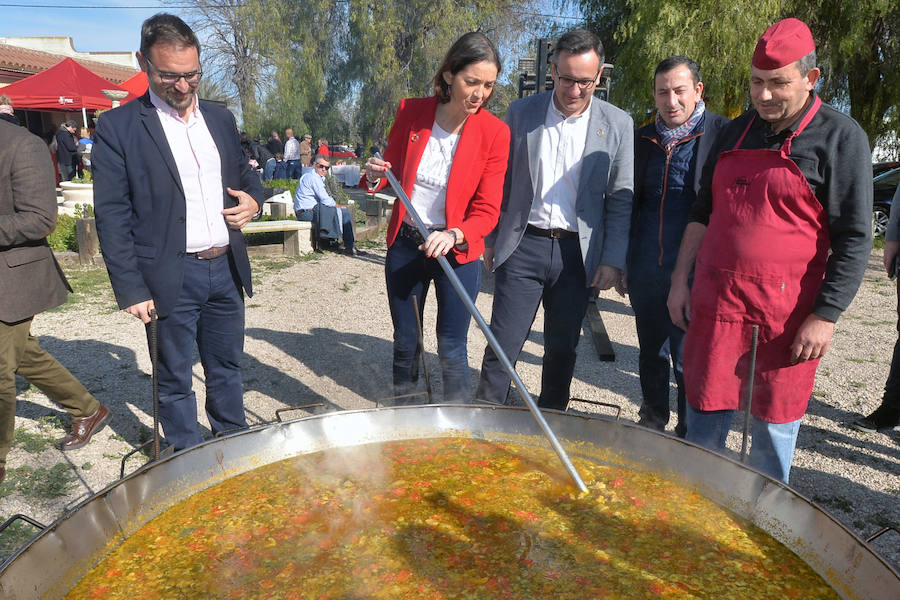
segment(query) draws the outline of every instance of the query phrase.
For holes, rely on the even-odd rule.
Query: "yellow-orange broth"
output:
[[[299,456],[242,474],[186,499],[140,528],[84,577],[66,596],[71,599],[274,599],[293,600],[420,599],[506,599],[689,598],[732,599],[838,598],[837,594],[800,559],[763,531],[685,487],[650,474],[573,459],[591,493],[579,497],[553,454],[546,449],[464,438],[436,438],[360,446]]]

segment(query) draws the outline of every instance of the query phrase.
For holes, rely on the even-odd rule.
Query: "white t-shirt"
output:
[[[410,200],[413,207],[428,228],[443,228],[447,225],[445,209],[447,184],[453,159],[460,135],[448,133],[435,122],[418,168]],[[409,224],[415,223],[408,213],[403,220]]]

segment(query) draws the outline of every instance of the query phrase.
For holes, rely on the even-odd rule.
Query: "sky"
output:
[[[74,49],[81,52],[100,51],[113,52],[138,50],[141,24],[146,18],[163,11],[186,17],[177,0],[165,4],[159,0],[0,0],[0,36],[64,36],[73,38]],[[541,12],[555,14],[559,11],[552,7],[552,0],[547,0]],[[576,12],[570,9],[569,14]]]
[[[138,50],[141,24],[147,18],[158,12],[169,12],[184,17],[183,11],[175,6],[168,6],[157,0],[0,0],[0,37],[13,36],[63,36],[72,38],[75,50],[83,52],[96,51],[115,52]]]

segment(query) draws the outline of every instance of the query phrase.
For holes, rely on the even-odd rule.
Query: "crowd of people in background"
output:
[[[268,140],[264,143],[261,139],[255,139],[246,132],[240,132],[241,143],[247,159],[251,165],[260,175],[264,182],[279,179],[300,179],[304,173],[312,169],[314,156],[322,156],[329,159],[333,157],[338,159],[337,164],[341,164],[340,158],[362,158],[363,144],[357,144],[355,152],[347,150],[338,153],[341,155],[336,157],[326,138],[319,138],[314,144],[312,134],[306,133],[300,138],[296,137],[291,127],[284,130],[284,141],[277,130],[271,130]]]

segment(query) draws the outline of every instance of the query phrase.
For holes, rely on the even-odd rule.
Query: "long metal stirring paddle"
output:
[[[576,469],[525,387],[511,363],[454,271],[445,256],[439,255],[436,259],[458,295],[484,334],[489,344],[510,376],[525,403],[580,491],[587,492],[587,488]],[[412,205],[410,200],[397,179],[390,169],[386,169],[385,174],[396,194],[415,223],[417,229],[424,239],[428,237],[429,231]],[[374,156],[383,160],[382,156],[376,152]]]

